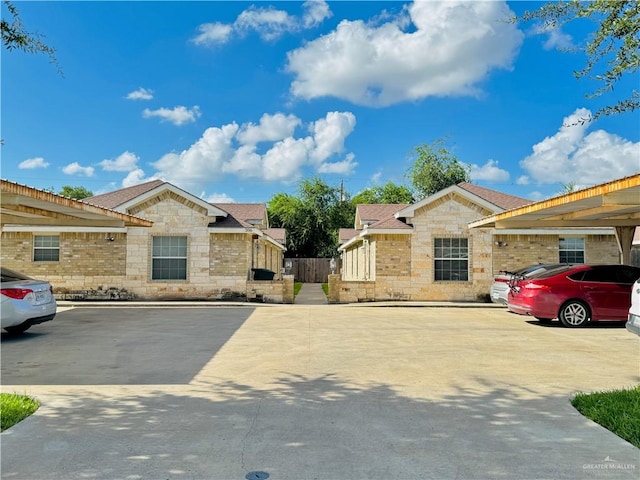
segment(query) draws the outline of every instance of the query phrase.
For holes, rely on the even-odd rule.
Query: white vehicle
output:
[[[633,285],[631,295],[631,304],[629,312],[628,319],[626,326],[627,330],[640,336],[640,278]]]
[[[1,267],[0,288],[0,321],[1,327],[10,333],[22,333],[33,325],[52,320],[56,316],[57,305],[51,284],[47,281],[33,279],[23,274]]]

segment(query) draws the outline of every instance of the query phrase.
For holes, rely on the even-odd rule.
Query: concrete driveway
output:
[[[34,416],[2,434],[2,477],[9,479],[258,479],[263,471],[273,479],[516,479],[637,478],[640,471],[640,451],[577,413],[569,403],[571,393],[637,385],[640,340],[620,326],[570,330],[554,326],[544,327],[496,308],[390,308],[366,306],[292,306],[255,308],[133,309],[76,309],[61,313],[51,324],[32,328],[34,337],[16,341],[2,338],[2,390],[33,394],[44,403]],[[56,327],[62,330],[93,317],[97,328],[108,318],[108,330],[95,330],[95,338],[85,337],[98,360],[82,357],[80,365],[73,355],[78,345],[56,340]],[[77,373],[46,376],[46,358],[65,359]],[[127,354],[135,374],[104,372],[118,363],[114,357]],[[35,347],[39,366],[18,366],[12,356],[28,358]],[[158,385],[145,382],[146,374],[170,370],[156,375]],[[176,322],[184,322],[169,335],[159,334]],[[50,384],[56,378],[68,380],[63,385]],[[105,384],[104,378],[118,380],[117,384]]]

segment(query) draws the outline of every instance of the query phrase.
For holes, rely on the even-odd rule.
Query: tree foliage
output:
[[[525,12],[522,17],[513,20],[530,21],[542,21],[548,28],[557,28],[577,19],[588,19],[596,25],[596,29],[591,35],[584,48],[587,57],[584,69],[574,72],[575,78],[592,77],[601,82],[602,87],[586,97],[590,98],[597,97],[613,90],[616,83],[625,76],[636,74],[640,65],[640,3],[636,0],[596,0],[590,1],[566,0],[558,2],[548,2],[537,10]],[[597,110],[593,117],[616,114],[634,110],[640,106],[640,91],[633,89],[627,98]]]
[[[268,210],[271,226],[285,228],[287,232],[287,256],[294,257],[333,257],[337,255],[338,239],[338,229],[348,227],[353,223],[355,211],[351,203],[340,188],[328,186],[321,178],[304,179],[299,183],[297,196],[281,193],[276,194],[268,203]]]
[[[408,186],[402,185],[397,185],[392,182],[387,182],[384,186],[378,185],[366,189],[356,195],[352,198],[352,202],[354,205],[363,204],[407,204],[413,202],[413,194]]]
[[[81,199],[93,196],[93,193],[89,190],[82,186],[75,187],[66,185],[61,188],[59,195],[75,199]]]
[[[417,200],[424,198],[452,185],[465,181],[470,182],[470,166],[460,163],[457,159],[447,148],[443,140],[439,139],[431,144],[423,144],[413,148],[414,160],[406,175],[411,183],[415,193],[413,197]]]
[[[55,49],[44,43],[42,34],[29,32],[24,28],[18,11],[14,4],[7,0],[3,1],[9,14],[12,18],[10,21],[5,18],[0,19],[0,28],[2,43],[5,48],[10,51],[15,49],[34,54],[43,53],[49,56],[50,61],[59,68],[58,62],[55,53]]]

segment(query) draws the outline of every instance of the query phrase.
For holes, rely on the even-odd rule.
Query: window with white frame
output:
[[[173,236],[154,236],[152,243],[152,280],[186,280],[187,276],[187,237]]]
[[[434,238],[434,279],[437,281],[468,281],[469,277],[468,271],[469,267],[468,262],[468,238]]]
[[[35,235],[34,237],[33,262],[58,262],[59,260],[60,249],[59,236],[57,235]]]
[[[559,238],[559,263],[584,263],[585,259],[585,251],[584,238],[568,237],[570,238]]]

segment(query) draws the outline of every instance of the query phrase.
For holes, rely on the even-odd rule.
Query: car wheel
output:
[[[586,325],[590,320],[590,312],[588,306],[583,302],[576,300],[570,300],[561,307],[559,314],[559,319],[563,326],[568,327],[578,327]]]
[[[28,323],[24,324],[22,324],[15,326],[9,327],[5,327],[5,329],[8,333],[13,334],[17,334],[22,333],[29,329],[32,326]]]
[[[549,324],[553,321],[552,320],[551,318],[546,318],[536,317],[537,320],[542,324]]]

